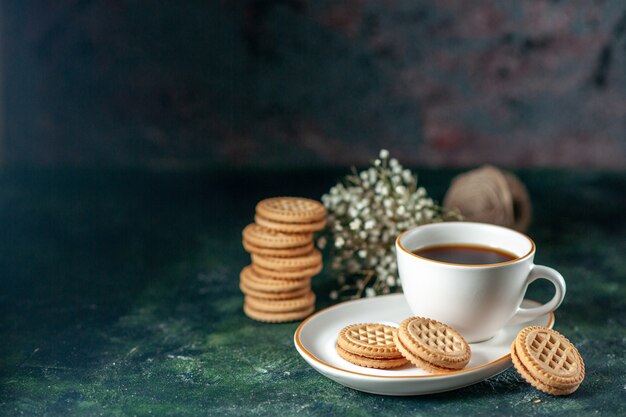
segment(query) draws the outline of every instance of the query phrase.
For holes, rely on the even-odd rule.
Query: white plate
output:
[[[480,382],[502,372],[511,366],[510,346],[519,331],[524,327],[531,325],[538,325],[552,327],[554,323],[554,314],[546,315],[527,323],[505,327],[494,338],[481,343],[471,344],[472,357],[466,369],[445,374],[432,374],[410,365],[392,370],[371,369],[354,365],[340,358],[335,350],[338,332],[346,325],[363,322],[383,323],[398,326],[403,319],[412,315],[402,293],[344,302],[319,311],[302,322],[295,332],[294,341],[297,350],[308,363],[321,374],[345,386],[369,393],[385,395],[421,395],[453,390]],[[523,306],[530,307],[539,303],[524,299]]]

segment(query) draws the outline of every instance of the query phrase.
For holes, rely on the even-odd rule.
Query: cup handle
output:
[[[560,305],[564,298],[566,290],[565,280],[559,272],[549,267],[538,265],[534,265],[529,274],[526,280],[524,291],[525,293],[530,283],[541,278],[549,280],[555,287],[556,292],[552,299],[548,302],[540,306],[531,308],[526,308],[518,307],[517,311],[508,324],[517,324],[526,322],[556,310]]]

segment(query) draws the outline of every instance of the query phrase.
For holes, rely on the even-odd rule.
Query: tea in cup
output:
[[[466,222],[445,222],[419,226],[400,234],[395,242],[399,274],[406,300],[413,314],[438,320],[455,328],[471,343],[488,340],[507,324],[526,322],[554,311],[562,303],[566,290],[566,284],[560,273],[549,267],[534,264],[535,244],[528,236],[508,228],[489,224]],[[540,306],[529,308],[521,307],[528,285],[539,278],[548,279],[554,286],[556,291],[551,300]]]

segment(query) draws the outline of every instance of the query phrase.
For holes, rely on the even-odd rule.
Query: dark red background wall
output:
[[[625,169],[626,165],[626,3],[622,1],[460,1],[392,0],[332,1],[321,0],[193,1],[65,0],[1,2],[3,141],[4,164],[10,166],[32,165],[147,166],[151,167],[348,165],[366,163],[384,146],[406,163],[427,166],[469,166],[487,162],[508,166],[563,166]]]

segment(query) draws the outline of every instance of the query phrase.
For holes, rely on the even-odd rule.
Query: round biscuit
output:
[[[325,217],[326,213],[325,207],[319,202],[311,199],[296,197],[276,197],[262,200],[256,206],[256,213],[267,219],[287,223],[306,223],[319,221]]]
[[[297,298],[282,300],[270,300],[254,297],[250,295],[245,295],[245,303],[249,306],[256,310],[271,313],[286,313],[294,311],[299,311],[315,304],[315,294],[310,290]]]
[[[324,219],[308,223],[286,223],[268,219],[257,214],[255,217],[255,222],[262,227],[279,232],[288,234],[291,233],[312,233],[323,229],[326,224],[326,220]]]
[[[312,241],[305,245],[291,248],[267,248],[255,245],[249,242],[244,239],[242,242],[244,248],[248,253],[266,256],[285,258],[301,256],[310,253],[315,248]]]
[[[511,348],[511,357],[514,367],[518,373],[524,380],[537,389],[545,393],[552,395],[568,395],[576,391],[580,385],[580,384],[575,385],[567,389],[560,389],[547,385],[533,377],[528,369],[522,363],[517,352],[516,345],[516,341],[513,341]]]
[[[288,292],[296,290],[310,288],[310,279],[291,280],[271,278],[267,278],[257,275],[252,267],[249,265],[244,267],[240,273],[240,281],[245,283],[246,286],[251,289],[263,292]]]
[[[409,317],[401,322],[398,332],[401,340],[404,344],[414,355],[431,364],[437,367],[457,370],[464,368],[468,364],[471,357],[471,350],[469,345],[463,336],[458,332],[445,324],[432,319],[420,317]]]
[[[456,371],[455,369],[451,369],[437,366],[422,359],[418,356],[414,354],[412,350],[406,345],[405,345],[401,339],[401,335],[398,331],[394,336],[394,341],[396,346],[403,356],[407,359],[414,365],[419,368],[435,374],[440,373],[446,373]],[[412,341],[408,341],[409,345]]]
[[[345,351],[352,354],[375,359],[396,358],[403,357],[397,348],[393,339],[395,333],[397,329],[388,325],[372,323],[359,323],[349,325],[340,330],[338,337],[337,344]]]
[[[256,274],[262,277],[278,279],[299,280],[310,278],[320,273],[322,269],[322,263],[316,266],[300,269],[302,270],[290,271],[277,271],[265,268],[260,265],[253,263],[252,268]]]
[[[573,344],[556,330],[541,326],[530,326],[521,330],[515,340],[515,346],[518,358],[532,378],[548,386],[558,390],[569,390],[580,385],[585,376],[584,362]]]
[[[408,363],[407,359],[403,357],[397,358],[379,359],[360,356],[347,351],[338,345],[336,345],[336,351],[339,356],[345,360],[353,364],[364,367],[380,369],[390,369],[400,367]]]
[[[257,310],[246,304],[244,304],[243,309],[244,313],[250,318],[257,321],[272,323],[276,323],[297,321],[308,317],[314,310],[314,306],[307,307],[301,310],[293,311],[286,313],[271,313]]]
[[[249,287],[244,281],[240,281],[239,287],[244,295],[249,296],[260,299],[268,300],[285,300],[298,298],[303,296],[307,294],[310,290],[310,288],[302,288],[291,291],[285,292],[270,292],[260,291]]]
[[[296,271],[322,264],[322,257],[320,251],[316,250],[311,251],[311,252],[301,256],[286,258],[273,257],[252,253],[251,258],[253,263],[264,268],[279,271]]]
[[[313,236],[311,232],[293,233],[283,233],[262,227],[255,223],[251,223],[245,227],[242,233],[243,239],[244,240],[256,246],[266,248],[275,248],[280,249],[298,247],[312,243]]]

